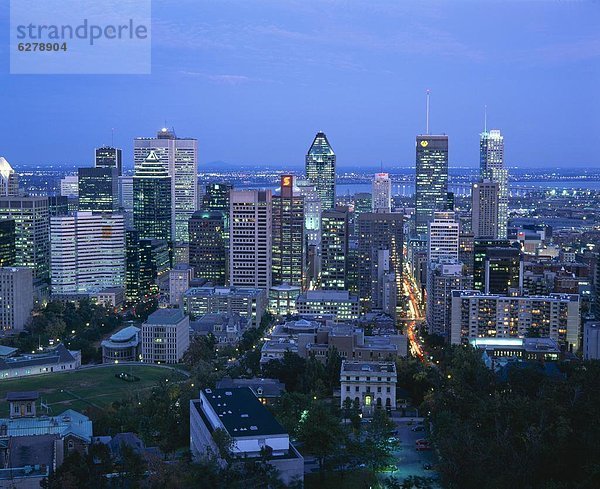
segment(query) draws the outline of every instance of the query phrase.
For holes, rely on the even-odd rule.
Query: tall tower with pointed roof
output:
[[[335,208],[335,176],[336,156],[324,132],[318,132],[306,156],[306,175],[309,182],[315,186],[322,202],[322,210],[330,210]]]

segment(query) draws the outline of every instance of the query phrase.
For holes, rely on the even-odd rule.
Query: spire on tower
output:
[[[430,103],[430,89],[427,89],[426,92],[426,134],[428,135],[430,134],[429,129],[429,123]]]

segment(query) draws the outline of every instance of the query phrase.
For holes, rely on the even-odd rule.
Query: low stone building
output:
[[[396,366],[394,362],[375,362],[353,361],[343,360],[340,374],[341,394],[341,405],[343,409],[348,402],[357,403],[363,414],[369,416],[373,414],[374,409],[383,408],[389,411],[396,410],[396,391],[397,377]]]
[[[39,352],[8,356],[4,358],[0,358],[0,379],[11,378],[16,378],[33,375],[37,375],[68,371],[78,369],[81,365],[81,351],[69,350],[61,343],[55,346],[47,348]]]

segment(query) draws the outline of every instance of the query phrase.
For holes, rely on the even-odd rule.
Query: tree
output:
[[[320,469],[322,469],[326,458],[331,456],[337,450],[339,450],[342,438],[342,432],[339,417],[333,414],[328,406],[322,401],[313,403],[310,409],[301,416],[298,433],[299,437],[303,444],[306,451],[314,455],[318,460]]]
[[[306,384],[302,385],[302,381],[306,367],[306,361],[298,355],[287,350],[284,354],[283,359],[279,360],[271,360],[265,365],[263,370],[266,377],[275,378],[284,383],[288,392],[302,391]]]
[[[392,458],[392,452],[398,448],[398,442],[396,438],[392,436],[395,426],[385,411],[381,409],[376,409],[372,420],[366,430],[365,437],[362,444],[362,456],[364,463],[374,471],[382,468],[389,464]]]

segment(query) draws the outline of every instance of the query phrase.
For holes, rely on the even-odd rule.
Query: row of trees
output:
[[[466,489],[485,487],[490,489],[511,487],[545,489],[583,489],[600,487],[600,462],[598,408],[600,404],[600,362],[561,365],[560,375],[548,375],[542,366],[516,366],[510,369],[506,378],[499,378],[482,363],[480,352],[468,347],[454,347],[449,352],[447,369],[428,395],[426,401],[429,407],[434,428],[433,436],[441,457],[439,468],[446,487]]]

